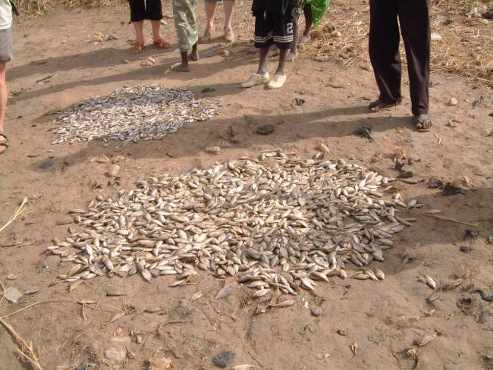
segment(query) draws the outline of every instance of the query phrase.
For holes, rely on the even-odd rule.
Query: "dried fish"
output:
[[[192,91],[184,89],[170,89],[159,86],[137,86],[118,89],[106,96],[91,98],[78,104],[59,114],[55,120],[59,126],[55,131],[55,138],[52,144],[98,140],[108,141],[113,140],[129,142],[135,142],[143,140],[156,140],[175,132],[179,129],[197,122],[205,121],[215,116],[218,110],[218,103],[209,98],[196,99]]]
[[[296,295],[303,289],[314,291],[320,282],[326,282],[336,276],[346,280],[351,263],[361,269],[352,278],[364,280],[382,280],[386,277],[382,270],[371,268],[372,261],[383,261],[385,251],[393,246],[393,235],[402,231],[409,222],[399,217],[399,208],[404,202],[399,195],[388,199],[381,194],[391,180],[357,165],[341,160],[303,159],[276,149],[262,152],[257,159],[246,158],[217,164],[207,169],[195,169],[178,176],[168,174],[136,180],[135,189],[119,191],[109,198],[97,197],[85,208],[68,212],[77,219],[77,229],[64,240],[56,240],[47,250],[73,265],[58,277],[77,286],[82,281],[103,276],[129,277],[137,274],[149,282],[160,276],[175,276],[171,286],[190,285],[200,269],[229,282],[217,293],[217,300],[230,295],[238,282],[253,290],[250,297],[264,299],[282,294]],[[270,307],[287,307],[295,301],[270,302]],[[427,285],[432,283],[423,277]]]

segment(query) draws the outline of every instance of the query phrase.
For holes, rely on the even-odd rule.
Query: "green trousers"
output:
[[[175,25],[177,36],[179,49],[183,52],[187,52],[191,51],[193,45],[197,44],[198,38],[198,25],[196,13],[197,7],[197,0],[173,0],[173,9]]]

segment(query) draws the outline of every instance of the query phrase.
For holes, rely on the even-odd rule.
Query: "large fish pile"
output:
[[[195,169],[185,175],[177,176],[170,175],[138,181],[135,190],[118,192],[113,198],[92,200],[87,209],[70,211],[76,224],[66,241],[58,241],[49,250],[74,266],[61,279],[72,283],[101,276],[117,275],[124,277],[140,274],[147,282],[162,275],[176,276],[175,286],[189,283],[191,279],[196,278],[198,270],[208,271],[217,277],[237,277],[238,281],[255,290],[254,296],[264,296],[274,289],[294,295],[301,288],[314,290],[318,281],[327,281],[332,276],[347,277],[347,268],[359,268],[358,279],[381,279],[383,274],[367,266],[374,261],[384,261],[384,250],[393,247],[392,236],[410,223],[397,215],[396,204],[404,205],[399,199],[385,199],[382,194],[389,185],[390,180],[364,168],[341,160],[305,159],[278,151],[261,153],[257,159],[244,158],[217,165],[209,169]]]
[[[204,121],[213,117],[217,110],[217,104],[212,101],[204,99],[196,100],[192,91],[183,89],[169,89],[158,86],[140,86],[136,87],[127,87],[116,90],[108,96],[98,97],[89,99],[59,114],[55,121],[60,126],[55,131],[56,138],[52,144],[97,140],[107,141],[112,140],[131,142],[160,139],[168,134],[173,133],[182,127],[200,121]]]

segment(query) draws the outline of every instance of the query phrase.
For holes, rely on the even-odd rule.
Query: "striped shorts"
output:
[[[258,48],[263,48],[271,46],[272,44],[276,44],[279,49],[289,49],[294,41],[294,18],[292,9],[289,9],[284,15],[267,11],[256,15],[255,26],[255,46]]]

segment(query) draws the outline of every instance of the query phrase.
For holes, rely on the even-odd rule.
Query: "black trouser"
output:
[[[429,6],[427,0],[370,0],[370,40],[369,44],[370,56],[376,79],[380,92],[380,98],[387,102],[398,102],[401,98],[401,63],[399,49],[400,38],[399,33],[399,23],[404,42],[408,67],[412,105],[412,112],[416,115],[428,112],[429,107],[430,33]]]

